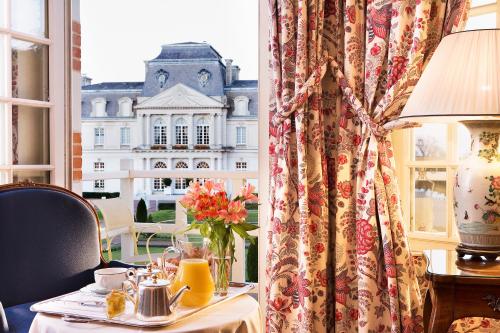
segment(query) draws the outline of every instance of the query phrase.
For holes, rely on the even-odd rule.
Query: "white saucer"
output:
[[[98,286],[96,283],[92,283],[80,289],[80,291],[87,293],[92,293],[100,295],[106,295],[112,291]]]

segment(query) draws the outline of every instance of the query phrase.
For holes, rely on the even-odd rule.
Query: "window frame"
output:
[[[60,66],[65,63],[68,52],[64,38],[67,32],[66,22],[68,15],[67,5],[66,1],[47,0],[46,15],[46,22],[48,33],[47,37],[41,37],[11,29],[11,2],[16,0],[4,0],[0,7],[0,11],[4,11],[4,26],[0,26],[0,45],[5,56],[5,63],[0,65],[5,68],[4,76],[0,79],[4,81],[3,94],[0,92],[0,105],[5,106],[0,111],[0,142],[2,142],[0,149],[0,183],[8,183],[13,182],[15,172],[49,172],[49,183],[61,186],[69,186],[68,181],[69,168],[66,167],[70,156],[66,154],[67,147],[66,122],[65,102],[68,95],[66,75],[70,71],[67,66]],[[12,106],[22,106],[33,107],[39,110],[48,108],[49,116],[49,122],[48,126],[49,134],[49,164],[13,164],[12,125]],[[36,43],[48,46],[48,101],[12,97],[12,52],[11,43],[12,39]]]
[[[121,127],[120,130],[120,145],[123,146],[130,146],[131,142],[131,131],[130,127]],[[127,140],[124,140],[125,139]]]
[[[247,145],[247,127],[245,126],[237,126],[236,129],[236,145],[241,146]]]
[[[209,145],[210,143],[210,125],[204,123],[202,124],[197,124],[196,129],[196,144],[199,145]]]
[[[174,182],[174,189],[177,190],[185,190],[188,186],[186,179],[187,178],[176,178]],[[177,161],[175,165],[175,168],[176,170],[181,169],[187,169],[189,168],[188,163],[187,163],[184,161]],[[179,165],[184,165],[181,167],[179,167]]]
[[[103,126],[99,126],[94,128],[94,146],[104,146],[105,136],[105,130]]]
[[[248,169],[248,165],[247,161],[236,161],[235,164],[235,169],[241,171],[249,170]]]
[[[158,119],[153,126],[153,140],[154,144],[161,145],[166,145],[167,143],[167,125],[160,119]]]
[[[105,189],[105,180],[101,179],[96,179],[98,180],[94,180],[94,191],[104,191]],[[94,172],[104,172],[105,170],[105,163],[102,161],[99,160],[94,162]]]
[[[175,144],[178,145],[188,145],[189,140],[188,139],[189,134],[188,133],[189,131],[188,126],[183,118],[179,118],[176,122],[175,127]]]
[[[455,220],[453,208],[453,187],[456,170],[460,162],[458,154],[458,123],[447,124],[447,154],[445,159],[437,160],[416,161],[414,158],[415,152],[414,129],[405,129],[392,132],[392,140],[394,148],[394,155],[396,163],[396,175],[399,182],[400,194],[404,220],[412,249],[418,251],[430,248],[443,248],[454,249],[459,240]],[[415,231],[412,228],[415,222],[411,219],[415,216],[415,210],[413,197],[415,193],[415,178],[411,172],[412,168],[442,168],[446,169],[446,205],[447,209],[446,216],[446,232]],[[469,12],[469,17],[479,16],[490,13],[496,13],[496,28],[500,28],[500,5],[498,1],[497,2],[481,6],[472,7]]]
[[[163,191],[166,187],[163,182],[163,178],[154,178],[153,181],[153,187],[152,187],[154,192],[159,192]],[[166,162],[162,161],[158,161],[154,163],[153,169],[165,169],[168,167],[167,166]]]

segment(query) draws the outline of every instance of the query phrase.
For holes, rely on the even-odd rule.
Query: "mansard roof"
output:
[[[101,82],[103,83],[94,84],[83,86],[82,85],[82,90],[139,90],[143,88],[144,82]]]
[[[222,57],[210,44],[206,43],[188,42],[180,43],[162,45],[162,49],[160,53],[156,58],[150,61],[160,61],[169,60],[173,61],[178,60],[187,60],[191,59],[196,60],[215,60],[219,61]]]
[[[258,86],[258,81],[256,80],[235,80],[237,81],[233,81],[230,86],[225,86],[225,89],[229,89],[248,88],[255,88],[255,90]]]
[[[138,109],[173,108],[222,108],[226,106],[224,104],[189,87],[181,83],[180,83],[138,104],[135,108]]]

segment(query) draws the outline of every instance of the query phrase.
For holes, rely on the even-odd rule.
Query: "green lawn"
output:
[[[120,260],[121,258],[121,248],[117,248],[119,249],[112,249],[112,256],[113,260]],[[153,253],[159,253],[163,252],[164,248],[165,247],[150,247],[150,252]],[[139,255],[143,255],[148,253],[145,246],[139,246],[138,249]],[[109,261],[108,254],[108,252],[103,248],[103,256],[106,261]]]
[[[153,222],[160,222],[168,220],[175,220],[175,210],[160,210],[149,214],[153,217]],[[258,210],[256,209],[249,209],[248,211],[248,215],[247,220],[249,223],[258,223]],[[189,213],[188,218],[188,223],[191,223],[194,219]]]

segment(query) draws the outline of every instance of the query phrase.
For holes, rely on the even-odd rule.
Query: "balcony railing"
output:
[[[221,180],[225,182],[226,188],[229,194],[238,192],[241,186],[245,184],[247,180],[254,179],[258,179],[258,172],[254,171],[220,171],[203,169],[203,171],[197,170],[170,170],[164,169],[142,170],[133,170],[133,160],[125,159],[120,161],[121,171],[90,173],[83,173],[83,181],[87,181],[115,179],[120,179],[120,198],[130,203],[129,209],[134,213],[134,179],[173,178],[190,178],[194,179],[199,178]],[[172,223],[140,223],[140,228],[143,233],[175,233],[186,229],[188,225],[187,215],[185,209],[181,206],[177,199],[175,211],[175,221]],[[235,261],[232,268],[232,281],[241,282],[245,281],[245,241],[238,237],[236,237]],[[121,260],[126,262],[131,260],[134,255],[134,239],[130,233],[121,235]],[[259,236],[260,229],[250,232],[254,236]],[[189,234],[198,234],[197,230],[186,232]]]

